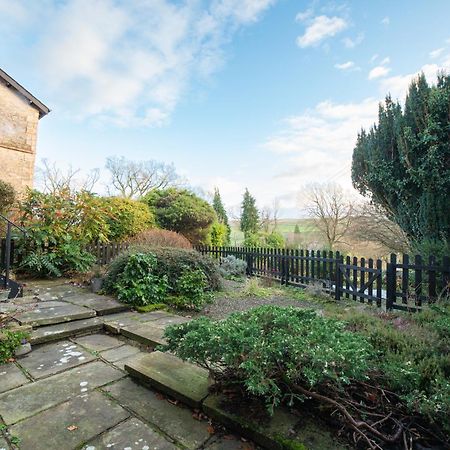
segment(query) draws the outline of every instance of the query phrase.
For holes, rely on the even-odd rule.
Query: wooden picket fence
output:
[[[97,243],[86,246],[86,250],[91,253],[96,257],[96,265],[104,265],[108,264],[117,256],[122,252],[128,250],[130,244],[126,243]]]
[[[342,255],[338,252],[324,251],[234,247],[219,247],[203,246],[196,249],[203,254],[209,255],[219,260],[230,255],[243,260],[247,263],[247,276],[262,276],[277,280],[282,284],[301,287],[306,287],[313,284],[318,285],[325,291],[331,294],[338,300],[345,298],[382,307],[387,309],[418,310],[426,303],[433,303],[439,298],[447,298],[450,294],[450,257],[444,257],[440,262],[433,256],[426,261],[418,254],[411,263],[409,255],[403,255],[400,263],[397,259],[397,255],[392,254],[388,262]]]

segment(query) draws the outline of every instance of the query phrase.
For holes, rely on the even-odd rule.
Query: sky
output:
[[[0,67],[51,108],[51,113],[39,122],[37,160],[47,159],[62,167],[72,166],[87,171],[98,167],[102,174],[97,190],[105,193],[108,179],[104,166],[107,156],[122,156],[134,160],[154,159],[175,165],[178,172],[194,186],[206,192],[219,188],[227,208],[236,216],[245,187],[254,195],[260,208],[278,199],[283,217],[300,217],[304,208],[309,184],[317,182],[335,182],[351,190],[351,158],[358,131],[371,126],[377,118],[378,103],[389,93],[401,102],[412,78],[422,70],[431,82],[439,70],[450,70],[450,2],[446,0],[364,0],[342,1],[254,0],[0,0]]]

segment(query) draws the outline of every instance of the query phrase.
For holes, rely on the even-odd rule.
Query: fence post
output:
[[[335,275],[336,273],[335,280],[335,300],[339,301],[341,298],[341,284],[340,279],[341,281],[340,270],[340,252],[336,250],[335,257],[336,262],[335,267]]]
[[[387,293],[386,304],[386,309],[391,310],[396,300],[396,268],[397,258],[396,254],[391,254],[390,261],[387,265],[386,278]]]
[[[253,254],[251,249],[249,249],[246,253],[247,271],[246,269],[247,275],[248,276],[253,276]]]

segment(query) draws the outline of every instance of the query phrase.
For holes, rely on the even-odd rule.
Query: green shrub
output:
[[[104,282],[104,290],[111,294],[118,295],[120,300],[132,302],[133,296],[137,298],[136,305],[142,305],[154,303],[165,303],[180,307],[198,308],[211,298],[210,292],[219,288],[221,281],[217,265],[212,259],[192,250],[172,248],[147,248],[142,246],[133,248],[114,259],[109,266]],[[162,285],[166,286],[164,290],[155,289]],[[146,287],[149,283],[157,287]]]
[[[7,362],[10,358],[14,357],[14,352],[28,336],[26,333],[22,332],[5,329],[0,329],[0,364]]]
[[[158,225],[162,228],[178,232],[187,237],[192,244],[207,243],[209,228],[217,218],[216,214],[211,205],[188,190],[172,188],[162,190],[155,190],[146,196],[145,200],[154,214]]]
[[[177,279],[172,292],[176,295],[170,300],[174,305],[181,308],[194,309],[200,309],[204,304],[209,302],[212,298],[212,293],[208,289],[208,281],[204,273],[199,269],[192,270],[187,266],[178,279]]]
[[[137,306],[142,306],[159,303],[164,303],[166,299],[168,287],[167,275],[158,276],[154,273],[157,263],[156,257],[150,253],[137,253],[130,255],[123,270],[118,277],[114,287],[120,301]]]
[[[219,270],[221,274],[224,278],[242,277],[245,275],[247,267],[247,263],[241,259],[237,258],[233,255],[229,255],[229,256],[221,258]]]
[[[0,180],[0,213],[5,214],[11,208],[16,200],[16,192],[11,184]]]
[[[226,245],[228,241],[228,235],[229,231],[227,225],[223,223],[214,222],[210,228],[208,239],[208,243],[209,245],[221,247]]]
[[[165,333],[168,343],[164,350],[173,352],[183,359],[193,361],[210,370],[216,379],[243,385],[250,394],[263,397],[270,410],[289,394],[289,385],[301,384],[311,388],[321,383],[332,383],[338,386],[348,384],[351,379],[366,379],[373,350],[366,339],[344,329],[345,324],[339,321],[318,316],[315,311],[271,306],[263,306],[246,312],[233,314],[224,320],[215,322],[207,318],[201,318],[188,323],[168,328]]]
[[[70,273],[87,271],[94,261],[94,257],[84,250],[84,246],[94,241],[107,241],[109,230],[107,220],[109,211],[100,199],[86,192],[72,193],[68,191],[61,191],[58,195],[44,194],[37,191],[30,190],[20,204],[19,211],[20,222],[27,231],[27,236],[19,236],[17,250],[22,257],[22,262],[18,270],[32,276],[58,276]]]
[[[126,198],[112,197],[103,200],[110,209],[110,214],[107,221],[109,228],[109,232],[108,237],[110,241],[117,242],[135,236],[144,231],[155,226],[155,222],[154,217],[146,203]]]

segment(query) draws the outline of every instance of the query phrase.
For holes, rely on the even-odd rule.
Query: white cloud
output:
[[[219,69],[223,64],[226,45],[238,29],[253,23],[277,0],[210,0],[204,3],[196,1],[176,2],[168,0],[153,0],[149,3],[138,0],[98,0],[94,2],[87,0],[41,0],[46,5],[35,16],[36,8],[27,9],[28,0],[17,0],[8,14],[17,26],[37,30],[36,46],[32,50],[38,70],[47,91],[43,95],[55,110],[63,111],[79,119],[94,118],[101,122],[113,122],[121,126],[160,126],[168,122],[173,111],[183,96],[193,78],[201,79]],[[0,1],[0,11],[12,2]]]
[[[356,47],[357,45],[361,44],[364,39],[364,35],[363,33],[359,33],[354,39],[347,37],[342,40],[343,43],[346,48],[352,49]]]
[[[298,22],[302,22],[310,18],[313,14],[313,10],[312,9],[308,9],[304,11],[297,14],[295,20]]]
[[[369,62],[372,64],[377,60],[379,56],[378,54],[374,54],[370,59]]]
[[[378,64],[382,66],[385,65],[386,65],[390,63],[390,58],[388,57],[386,57]]]
[[[290,168],[286,170],[280,170],[276,176],[282,179],[285,187],[293,193],[299,190],[301,186],[316,181],[318,176],[324,181],[331,180],[335,181],[347,188],[351,187],[350,170],[350,162],[358,131],[363,127],[368,129],[376,120],[378,109],[378,99],[368,98],[358,103],[334,103],[330,101],[325,101],[317,104],[315,108],[302,114],[285,119],[283,130],[265,142],[264,147],[271,152],[277,154],[277,158],[283,160],[281,166]]]
[[[335,64],[335,66],[333,66],[339,70],[349,70],[351,69],[356,70],[360,68],[354,65],[356,64],[352,61],[346,61],[348,62]]]
[[[434,50],[429,53],[430,58],[435,59],[442,55],[445,50],[445,48],[439,48]]]
[[[384,17],[381,21],[381,24],[386,25],[384,26],[388,26],[390,23],[390,18],[388,16]]]
[[[326,39],[332,37],[347,28],[348,24],[344,19],[336,16],[332,17],[322,15],[314,18],[307,27],[303,35],[297,38],[297,45],[303,48],[317,45]]]
[[[369,72],[368,79],[371,80],[379,78],[384,77],[389,73],[391,69],[387,67],[383,66],[376,66]]]

